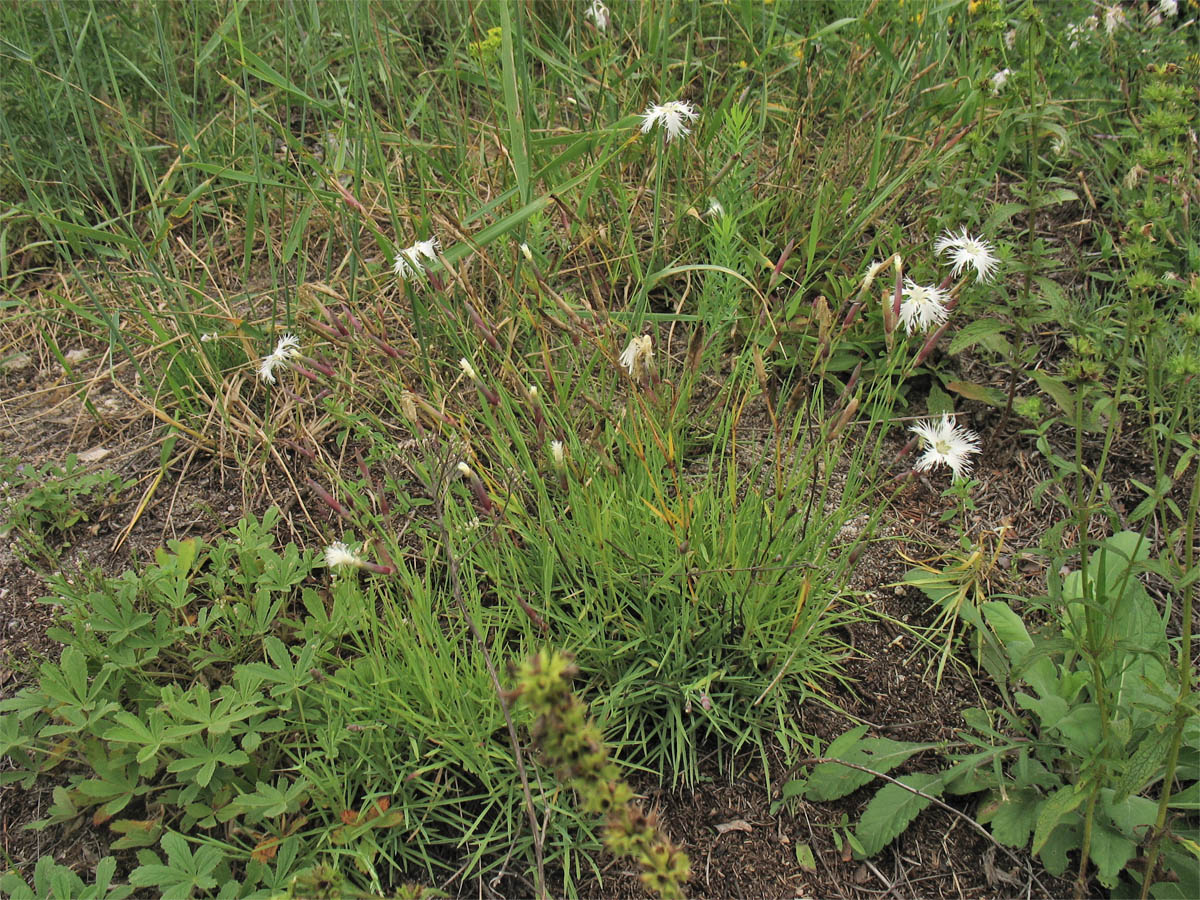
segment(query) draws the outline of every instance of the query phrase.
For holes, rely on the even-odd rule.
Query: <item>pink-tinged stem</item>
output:
[[[860,376],[863,363],[861,361],[853,371],[843,390],[839,396],[834,406],[835,409],[839,407],[849,398],[857,384]]]
[[[545,444],[546,434],[546,424],[539,399],[531,399],[536,430],[538,435],[539,443]]]
[[[384,353],[392,359],[401,359],[401,355],[396,348],[372,334],[368,333],[369,339]]]
[[[544,633],[549,632],[549,626],[545,621],[520,595],[514,594],[515,599],[522,610],[536,627]]]
[[[293,363],[291,367],[296,373],[316,384],[321,385],[323,382],[322,377],[301,365]]]
[[[925,361],[932,352],[941,337],[948,327],[949,323],[948,321],[934,332],[925,343],[914,362],[914,366],[919,366]]]
[[[377,546],[377,553],[384,561],[388,568],[394,571],[396,567],[395,564],[383,546]]]
[[[291,450],[304,456],[311,461],[316,462],[316,456],[311,450],[298,443],[288,439],[278,438],[276,441]]]
[[[793,238],[786,244],[775,265],[768,283],[768,291],[778,282],[782,269],[795,247],[797,240]]]
[[[381,575],[391,575],[395,571],[393,567],[381,565],[364,561],[359,565],[367,571]]]
[[[321,360],[309,357],[305,357],[305,361],[319,372],[329,377],[334,377],[336,373],[333,367]]]
[[[894,323],[899,321],[902,302],[902,279],[901,270],[897,267],[895,276],[894,295],[892,309],[892,319]]]
[[[332,183],[336,191],[340,194],[343,201],[346,205],[358,212],[365,215],[367,211],[360,201],[359,201],[335,178]]]
[[[343,334],[333,328],[322,323],[306,317],[308,326],[332,341],[339,341]]]
[[[340,516],[348,520],[351,518],[350,514],[342,504],[320,485],[309,477],[306,482],[311,489],[332,509]]]
[[[484,396],[488,403],[494,407],[498,407],[500,400],[498,394],[480,382],[476,382],[476,387],[480,393]]]
[[[901,449],[897,454],[893,460],[893,465],[900,463],[905,457],[915,449],[919,439],[915,434]]]
[[[324,306],[318,302],[317,307],[321,313],[342,336],[348,336],[349,332],[339,319]]]
[[[467,312],[473,324],[491,347],[500,353],[501,347],[494,335],[484,322],[478,313],[468,301],[464,300],[463,305]]]
[[[478,504],[484,512],[490,514],[494,513],[494,505],[482,481],[476,473],[472,472],[469,478],[472,491]]]
[[[839,337],[846,332],[854,321],[864,304],[860,301],[852,304],[843,321],[841,326],[841,330]]]
[[[355,331],[363,331],[364,329],[361,323],[346,306],[342,306],[342,312],[350,326]]]

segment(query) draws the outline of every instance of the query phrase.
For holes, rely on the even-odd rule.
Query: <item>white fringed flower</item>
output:
[[[711,218],[719,218],[725,216],[725,209],[718,199],[712,198],[706,211],[705,215]]]
[[[909,429],[920,438],[924,447],[924,453],[914,466],[917,471],[926,471],[936,465],[945,465],[953,471],[953,480],[959,480],[968,474],[972,466],[971,456],[980,451],[980,442],[976,433],[957,425],[952,414],[944,414],[939,421],[923,420]]]
[[[551,457],[553,464],[556,469],[562,469],[565,464],[565,450],[563,441],[559,440],[553,440],[550,444]]]
[[[1106,35],[1112,36],[1116,30],[1126,24],[1126,14],[1123,8],[1119,4],[1115,4],[1105,8],[1104,15],[1104,28]]]
[[[298,338],[290,334],[285,334],[279,340],[273,352],[264,358],[260,363],[258,373],[260,379],[271,384],[276,384],[274,372],[276,368],[287,366],[291,360],[297,358],[301,355]]]
[[[584,13],[585,17],[590,18],[599,32],[605,32],[610,24],[610,14],[608,8],[599,0],[593,0]]]
[[[947,231],[935,242],[935,253],[949,257],[952,263],[952,276],[957,277],[965,268],[970,267],[976,271],[976,281],[989,281],[1000,263],[995,255],[993,245],[981,237],[971,237],[964,226],[959,235]]]
[[[417,277],[426,270],[421,258],[436,260],[441,247],[439,239],[435,236],[423,241],[419,241],[410,247],[401,250],[394,258],[394,273],[401,278],[410,279]]]
[[[1004,68],[995,73],[990,80],[992,95],[998,95],[1004,89],[1012,72],[1011,68]]]
[[[334,542],[326,548],[324,556],[326,566],[332,569],[347,567],[354,568],[362,568],[365,562],[343,542]]]
[[[924,286],[916,283],[910,278],[905,278],[903,298],[900,308],[900,320],[910,335],[917,331],[926,332],[932,327],[938,327],[946,321],[949,315],[947,304],[949,299],[945,291],[937,286]]]
[[[691,103],[684,101],[670,101],[664,104],[649,106],[644,114],[641,129],[642,133],[648,133],[655,124],[660,124],[667,132],[666,139],[669,141],[682,135],[690,134],[690,130],[685,123],[693,121],[699,117],[699,113]]]
[[[631,377],[637,379],[649,373],[653,359],[653,346],[651,336],[647,334],[640,337],[633,337],[619,358],[620,365],[625,368]]]

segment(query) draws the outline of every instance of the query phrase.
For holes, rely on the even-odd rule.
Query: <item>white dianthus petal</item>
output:
[[[362,566],[363,562],[344,542],[334,542],[325,549],[325,565],[330,568],[351,567],[357,568]]]
[[[957,234],[946,232],[936,241],[934,249],[938,255],[949,256],[952,266],[951,275],[956,278],[967,267],[975,269],[977,281],[989,281],[999,266],[999,261],[995,254],[993,245],[981,237],[970,236],[965,227]]]
[[[910,278],[905,278],[903,297],[900,309],[900,320],[906,328],[906,333],[912,335],[915,331],[926,332],[932,327],[938,327],[946,321],[949,315],[947,308],[948,298],[945,292],[937,286],[924,286],[916,283]]]
[[[691,134],[686,122],[694,121],[699,117],[699,113],[691,103],[684,101],[670,101],[664,104],[649,106],[644,114],[641,129],[642,133],[648,133],[655,124],[661,125],[667,132],[666,139],[669,141],[682,135]]]
[[[968,474],[972,466],[971,456],[981,451],[979,437],[973,432],[956,424],[952,414],[944,414],[939,421],[923,420],[909,429],[920,438],[924,447],[924,453],[914,466],[917,471],[925,471],[936,465],[945,465],[952,470],[954,480],[959,480]]]

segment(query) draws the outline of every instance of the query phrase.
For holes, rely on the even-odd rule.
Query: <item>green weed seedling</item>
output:
[[[89,471],[75,454],[69,454],[62,465],[47,463],[36,469],[22,466],[13,458],[0,460],[0,487],[7,505],[6,521],[0,524],[0,538],[15,533],[25,554],[31,559],[51,563],[59,558],[61,550],[70,545],[64,540],[73,527],[88,520],[134,483],[108,471]]]
[[[985,600],[964,620],[986,631],[990,673],[1012,698],[1003,708],[964,710],[963,744],[939,747],[948,762],[941,770],[891,777],[886,774],[929,746],[866,736],[867,726],[859,726],[832,742],[808,776],[785,786],[785,794],[822,802],[842,797],[882,776],[890,781],[869,801],[854,831],[862,857],[874,856],[904,830],[919,813],[944,794],[982,794],[978,817],[1002,846],[1031,849],[1051,874],[1062,875],[1075,853],[1081,885],[1090,864],[1101,885],[1125,894],[1135,892],[1143,874],[1131,866],[1138,854],[1155,845],[1161,850],[1164,877],[1152,887],[1153,897],[1194,896],[1200,889],[1195,849],[1200,832],[1194,818],[1200,773],[1200,716],[1181,697],[1164,618],[1135,576],[1147,554],[1144,537],[1127,531],[1108,539],[1091,555],[1086,568],[1052,580],[1045,603],[1056,624],[1033,635],[1007,601]],[[1167,808],[1174,812],[1169,830],[1155,829],[1158,802],[1143,796],[1169,777]],[[1177,735],[1185,750],[1170,764],[1168,751]]]

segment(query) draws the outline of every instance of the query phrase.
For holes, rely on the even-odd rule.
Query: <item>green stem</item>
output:
[[[1179,699],[1176,704],[1174,730],[1167,756],[1158,808],[1140,896],[1144,900],[1148,897],[1160,855],[1161,837],[1165,828],[1169,802],[1174,786],[1175,777],[1192,687],[1192,624],[1194,593],[1194,581],[1184,588],[1180,645],[1178,656]],[[1184,536],[1185,546],[1185,565],[1182,572],[1186,575],[1194,570],[1197,509],[1200,505],[1200,462],[1196,462]]]

